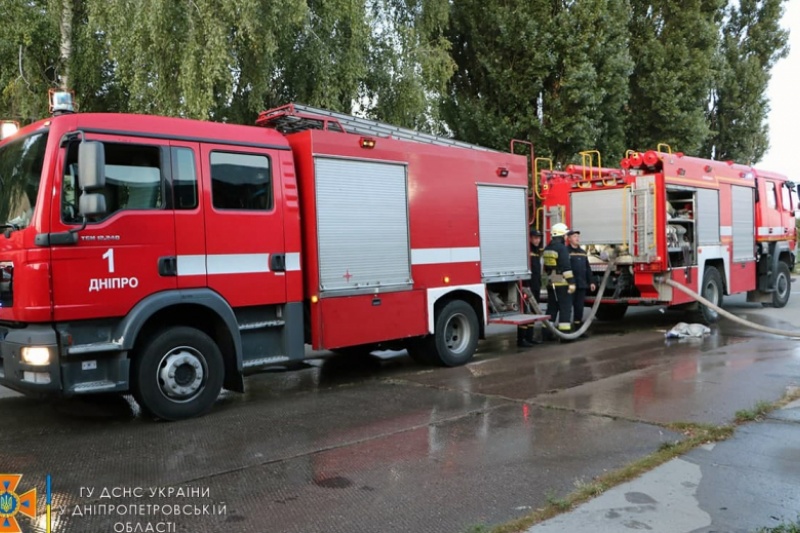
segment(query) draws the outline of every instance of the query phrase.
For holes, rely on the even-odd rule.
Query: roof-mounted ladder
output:
[[[255,123],[260,126],[273,128],[285,134],[293,133],[309,129],[317,129],[378,136],[444,146],[451,146],[493,152],[497,151],[481,146],[467,143],[444,137],[418,132],[414,130],[403,128],[372,120],[299,104],[288,104],[274,109],[262,112]]]

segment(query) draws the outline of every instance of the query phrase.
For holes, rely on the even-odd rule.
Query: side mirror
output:
[[[106,213],[106,206],[105,195],[98,193],[84,193],[80,196],[79,205],[79,212],[85,217],[101,215]]]
[[[89,191],[99,189],[105,186],[105,157],[103,144],[95,141],[82,141],[79,146],[78,158],[79,178],[82,189]]]

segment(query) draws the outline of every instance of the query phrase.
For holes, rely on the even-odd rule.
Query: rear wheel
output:
[[[431,355],[437,363],[446,366],[457,366],[465,364],[472,358],[477,348],[479,332],[478,319],[475,311],[466,301],[454,300],[446,304],[437,315],[435,325],[435,332],[432,339],[433,349]]]
[[[210,410],[220,393],[224,376],[224,366],[221,352],[216,344],[207,334],[194,328],[179,326],[159,331],[138,349],[134,355],[132,370],[133,392],[135,398],[146,411],[158,418],[166,420],[177,420],[189,418],[203,414]]]
[[[723,298],[723,285],[721,276],[716,267],[708,267],[705,271],[700,289],[700,294],[711,303],[718,307],[721,307]],[[719,319],[719,313],[715,310],[703,304],[699,304],[698,315],[698,319],[707,324],[715,324]]]
[[[410,339],[406,342],[405,346],[408,354],[415,363],[422,365],[429,365],[437,363],[434,353],[435,348],[432,342],[433,338],[432,335],[420,338]]]

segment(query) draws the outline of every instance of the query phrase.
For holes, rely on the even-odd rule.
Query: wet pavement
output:
[[[141,523],[141,529],[169,523],[169,530],[193,532],[465,532],[482,524],[498,524],[526,514],[608,470],[618,468],[682,437],[662,427],[673,421],[729,423],[737,410],[780,398],[788,386],[800,384],[800,344],[796,341],[726,326],[697,342],[666,341],[663,333],[684,318],[681,314],[633,310],[622,324],[598,324],[591,338],[568,344],[546,344],[522,351],[514,347],[513,329],[501,328],[481,345],[477,360],[464,367],[449,369],[419,367],[401,352],[363,360],[330,359],[296,372],[265,374],[248,378],[246,395],[225,394],[208,417],[176,423],[156,423],[142,419],[130,398],[64,402],[54,406],[0,389],[0,471],[24,474],[20,490],[36,487],[43,495],[47,473],[52,476],[55,506],[66,512],[54,512],[54,532],[105,533]],[[729,309],[775,327],[800,321],[800,297],[783,311],[733,302]],[[131,504],[151,504],[133,516],[107,512],[111,504],[132,511]],[[24,531],[45,531],[43,517]],[[198,507],[212,514],[185,514]],[[727,482],[709,477],[705,483]]]
[[[700,447],[679,458],[674,459],[630,482],[620,485],[569,513],[559,516],[530,528],[527,533],[554,533],[588,531],[599,533],[615,533],[632,530],[644,530],[654,533],[753,533],[767,527],[773,528],[795,522],[800,516],[800,402],[796,402],[770,414],[765,420],[741,426],[730,440]]]

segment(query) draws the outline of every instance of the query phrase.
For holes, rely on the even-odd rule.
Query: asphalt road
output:
[[[571,491],[579,483],[658,449],[662,443],[682,438],[662,426],[673,421],[723,423],[731,420],[737,410],[752,408],[757,401],[776,401],[789,386],[800,384],[800,352],[797,341],[760,333],[725,322],[702,341],[666,341],[663,333],[685,317],[679,313],[632,309],[622,323],[596,325],[591,338],[568,344],[546,344],[522,351],[514,346],[513,328],[495,328],[472,364],[455,369],[421,368],[402,353],[384,353],[366,360],[318,359],[309,369],[250,377],[245,395],[225,394],[208,417],[176,423],[156,423],[142,418],[130,398],[45,403],[0,389],[0,472],[23,474],[17,493],[36,487],[40,495],[36,521],[20,520],[25,531],[45,531],[44,497],[48,473],[52,481],[53,533],[139,531],[329,533],[342,532],[466,532],[478,525],[508,521]],[[765,325],[795,329],[800,323],[800,294],[795,294],[787,309],[765,309],[736,297],[726,302],[727,309]]]

